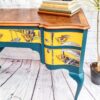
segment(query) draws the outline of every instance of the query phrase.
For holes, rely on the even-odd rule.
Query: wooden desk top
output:
[[[72,28],[77,29],[84,29],[84,30],[89,28],[89,26],[85,16],[82,10],[73,16],[71,17],[61,16],[55,15],[43,14],[39,14],[37,9],[0,9],[0,26],[34,26],[43,27],[49,29],[74,29]]]

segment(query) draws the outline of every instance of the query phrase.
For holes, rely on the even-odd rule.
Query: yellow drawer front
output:
[[[69,49],[58,49],[54,50],[53,54],[54,52],[54,59],[53,57],[54,61],[54,65],[72,65],[79,66],[80,60],[80,56],[81,52],[79,50]]]
[[[52,46],[52,45],[55,46],[63,46],[67,45],[70,46],[74,46],[81,47],[82,46],[82,42],[83,34],[79,32],[56,32],[52,33],[48,32],[45,32],[45,37],[44,41],[45,45]]]
[[[53,55],[53,50],[51,49],[45,48],[45,63],[48,64],[53,64],[52,60],[53,62],[53,57],[52,53]]]
[[[55,65],[70,65],[79,66],[80,62],[80,58],[81,52],[80,50],[68,49],[49,49],[45,48],[45,62],[46,64]]]
[[[0,29],[0,42],[24,42],[37,43],[41,43],[41,34],[39,30],[27,30],[13,29]]]

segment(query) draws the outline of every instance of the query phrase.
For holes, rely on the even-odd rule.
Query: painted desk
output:
[[[8,9],[10,10],[4,9],[0,9],[0,50],[1,50],[5,47],[28,47],[33,49],[34,50],[38,51],[40,55],[41,61],[44,64],[46,64],[47,68],[51,70],[60,69],[64,68],[65,69],[69,70],[69,74],[77,83],[77,89],[75,97],[75,100],[77,100],[79,94],[81,90],[83,84],[84,78],[83,66],[84,58],[86,43],[87,33],[89,26],[84,14],[82,10],[80,10],[80,12],[71,17],[58,16],[52,15],[38,14],[38,10],[34,9]]]

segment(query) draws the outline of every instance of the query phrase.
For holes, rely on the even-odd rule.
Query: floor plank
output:
[[[73,98],[74,98],[72,93],[71,92],[69,87],[68,86],[68,85],[65,80],[62,74],[61,70],[54,70],[56,71],[52,71],[53,83],[54,87],[53,85],[54,89],[55,100],[67,100],[65,99],[69,100],[73,100]]]
[[[13,64],[10,64],[8,68],[6,69],[8,70],[3,70],[3,72],[1,72],[0,77],[0,87],[1,87],[12,77],[21,66],[21,61],[15,60],[15,61],[11,63]]]
[[[36,62],[33,61],[31,65],[31,68],[29,77],[27,81],[28,83],[26,90],[25,96],[24,96],[22,100],[32,100],[36,86],[37,81],[40,70],[40,61],[34,61]]]
[[[13,60],[9,59],[4,60],[6,59],[2,60],[4,61],[1,65],[0,74],[5,72],[5,71],[11,67],[12,67],[11,64],[12,66]]]
[[[13,75],[11,79],[9,79],[9,80],[6,84],[1,87],[2,90],[5,90],[1,93],[3,93],[2,96],[3,94],[2,99],[4,100],[11,99],[15,93],[18,88],[19,88],[20,84],[24,82],[22,79],[26,78],[22,76],[24,76],[25,74],[25,69],[29,67],[29,63],[27,63],[24,59],[23,63],[21,60],[22,65],[20,69],[16,72],[17,73]],[[17,66],[19,66],[18,63]],[[5,95],[7,96],[4,96]],[[23,74],[24,74],[24,75],[23,75]]]
[[[90,96],[91,94],[94,99],[95,100],[100,100],[100,93],[99,95],[100,91],[100,86],[98,85],[93,84],[91,81],[90,69],[89,65],[91,64],[87,63],[89,64],[85,64],[85,69],[84,67],[85,74],[85,78],[84,85],[87,90],[90,94]]]
[[[51,77],[50,72],[46,67],[45,65],[41,64],[41,67],[39,75],[36,86],[34,93],[34,95],[32,99],[33,100],[54,100],[53,97],[52,85],[51,81]]]
[[[4,59],[0,58],[0,66],[1,66],[5,63],[7,59]]]

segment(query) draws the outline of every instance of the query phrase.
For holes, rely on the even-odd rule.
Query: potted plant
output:
[[[96,41],[97,45],[97,53],[96,51],[97,55],[97,62],[93,62],[90,66],[91,72],[91,78],[92,82],[96,84],[96,85],[100,85],[100,58],[99,45],[99,30],[100,24],[99,26],[100,21],[99,23],[100,19],[99,20],[100,16],[100,0],[87,0],[89,4],[90,2],[92,6],[96,9],[97,15],[96,14],[97,17],[96,22],[97,20],[96,24],[97,22],[97,32],[96,30],[97,37]]]

